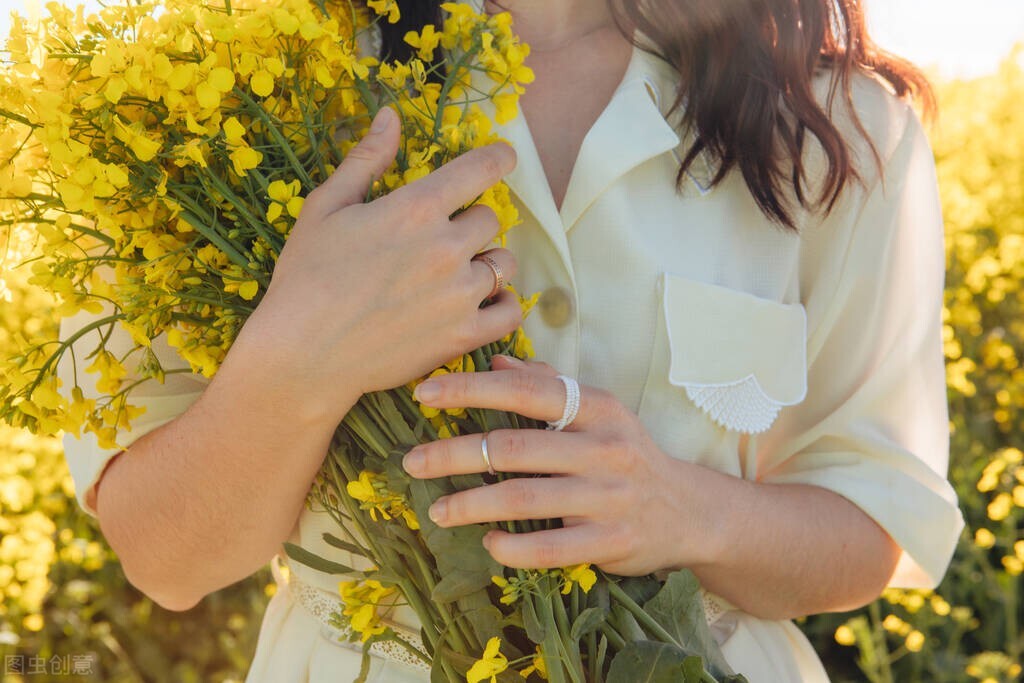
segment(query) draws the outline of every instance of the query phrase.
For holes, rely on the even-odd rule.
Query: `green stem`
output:
[[[223,180],[213,173],[209,173],[200,176],[235,207],[243,217],[269,245],[273,246],[277,238],[277,234],[267,230],[263,219],[253,213],[247,203],[237,196]]]
[[[620,651],[624,649],[626,645],[626,641],[613,626],[605,622],[600,628],[601,632],[607,637],[612,646],[615,651]]]
[[[608,581],[609,590],[612,596],[626,609],[633,615],[642,626],[649,630],[651,635],[653,635],[666,644],[682,645],[656,621],[638,605],[613,581]]]
[[[265,109],[242,89],[235,88],[233,93],[241,98],[251,109],[255,111],[257,116],[266,127],[268,131],[289,163],[291,169],[296,175],[307,191],[311,191],[315,186],[302,164],[295,155],[288,141],[276,126]]]
[[[875,675],[875,683],[894,683],[889,658],[889,654],[886,635],[882,627],[882,622],[878,600],[876,600],[869,605],[869,614],[873,629],[874,653],[876,658],[877,668]]]
[[[577,647],[569,647],[565,639],[569,637],[571,627],[560,592],[553,591],[550,598],[558,634],[558,643],[566,663],[566,667],[574,683],[584,683],[584,677],[582,665]]]

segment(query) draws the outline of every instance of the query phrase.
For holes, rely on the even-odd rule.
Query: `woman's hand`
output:
[[[493,210],[478,205],[450,220],[450,216],[496,183],[515,166],[515,154],[508,145],[497,144],[468,152],[424,178],[367,204],[363,202],[373,179],[380,176],[395,159],[401,130],[395,113],[386,107],[378,114],[369,134],[350,152],[334,174],[310,194],[278,260],[268,290],[238,338],[246,358],[281,381],[300,404],[289,406],[293,413],[338,420],[361,393],[395,387],[423,375],[453,357],[505,336],[521,324],[521,308],[512,292],[503,291],[485,308],[478,307],[494,287],[494,276],[489,266],[471,258],[491,243],[500,228]],[[491,253],[508,278],[517,270],[514,257],[506,249],[494,249]]]
[[[619,575],[634,575],[701,562],[702,537],[709,517],[697,499],[702,468],[670,457],[655,445],[638,418],[608,392],[583,386],[578,417],[564,432],[524,429],[491,431],[487,436],[489,456],[495,471],[547,474],[551,477],[516,478],[442,497],[430,510],[431,520],[443,527],[510,520],[562,518],[566,528],[529,533],[489,532],[483,541],[494,559],[507,566],[525,568],[552,568],[587,562]],[[417,385],[417,399],[435,408],[475,407],[509,411],[539,420],[554,421],[562,416],[566,390],[553,367],[500,356],[494,358],[491,372],[445,374]],[[404,458],[404,468],[415,478],[432,478],[487,471],[481,452],[481,434],[471,434],[416,446]]]

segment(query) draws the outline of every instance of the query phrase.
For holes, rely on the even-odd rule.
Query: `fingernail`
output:
[[[447,518],[447,502],[446,498],[439,498],[428,510],[428,515],[435,524],[441,525]]]
[[[491,540],[494,532],[488,532],[482,539],[482,544],[486,550],[490,551]]]
[[[389,127],[394,115],[392,110],[388,107],[385,107],[378,111],[371,125],[370,132],[376,134],[384,132]]]
[[[434,382],[428,380],[417,385],[413,394],[413,398],[420,402],[429,402],[438,398],[440,394],[440,387]]]
[[[403,468],[411,474],[417,474],[425,470],[426,458],[425,454],[418,450],[414,449],[407,453],[403,459]]]

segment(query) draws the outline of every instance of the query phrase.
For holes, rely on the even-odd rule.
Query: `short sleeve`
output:
[[[915,113],[889,96],[878,107],[885,110],[878,139],[884,171],[842,203],[806,239],[801,268],[802,297],[808,313],[808,394],[801,404],[783,410],[777,423],[758,443],[758,478],[763,482],[812,484],[834,491],[854,503],[886,530],[903,551],[890,586],[931,588],[938,584],[946,571],[964,524],[955,493],[948,481],[949,431],[941,325],[945,264],[942,221],[933,156]]]
[[[140,383],[129,393],[129,403],[146,408],[144,413],[133,420],[131,431],[118,431],[117,440],[126,449],[139,438],[171,421],[184,412],[201,394],[208,380],[201,376],[185,372],[177,374],[168,374],[162,384],[154,379]],[[87,493],[100,479],[106,467],[121,450],[100,448],[95,434],[84,432],[80,438],[68,433],[63,438],[65,456],[75,487],[76,497],[83,510],[91,516],[97,516],[96,510],[87,503]],[[77,383],[87,398],[96,398],[95,375],[83,371],[91,362],[86,358],[96,347],[101,333],[105,333],[108,327],[86,332],[71,345],[75,356],[66,351],[58,364],[58,375],[61,380],[61,392],[68,396],[75,385],[77,364]],[[60,338],[65,341],[97,320],[111,314],[111,309],[105,307],[103,312],[96,314],[83,311],[60,322]],[[189,367],[161,336],[152,342],[152,349],[165,371]],[[113,323],[106,347],[120,359],[135,346],[130,334],[118,323]],[[139,378],[135,371],[140,354],[132,354],[124,363],[129,375],[123,380],[129,383]]]

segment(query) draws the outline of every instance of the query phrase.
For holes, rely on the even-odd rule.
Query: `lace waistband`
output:
[[[271,562],[272,571],[278,584],[285,584],[300,605],[320,621],[324,635],[333,643],[362,653],[362,644],[351,640],[353,632],[351,628],[340,629],[331,623],[331,615],[342,612],[343,604],[338,596],[301,580],[292,572],[278,554]],[[702,590],[702,598],[706,620],[719,645],[730,635],[735,626],[730,619],[722,620],[733,608],[722,599]],[[390,660],[423,671],[429,671],[430,667],[421,658],[417,657],[401,645],[392,641],[382,641],[371,644],[370,653],[374,656]],[[418,633],[398,623],[382,619],[404,641],[421,652],[427,651]]]
[[[350,627],[339,628],[332,623],[331,615],[341,613],[344,605],[337,595],[301,580],[278,555],[270,562],[275,580],[280,584],[285,584],[297,602],[320,622],[323,635],[332,643],[361,653],[364,649],[362,643],[353,640],[353,631]],[[380,641],[372,644],[369,649],[370,655],[399,663],[423,671],[429,671],[431,667],[420,658],[398,643],[391,641]],[[410,646],[421,652],[427,652],[418,633],[402,625],[382,618],[383,623],[391,628],[396,634]]]

